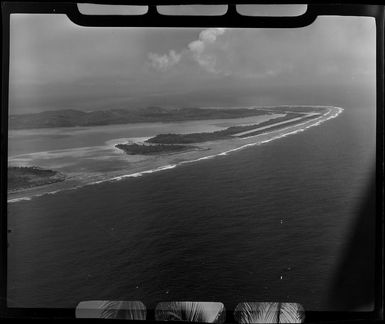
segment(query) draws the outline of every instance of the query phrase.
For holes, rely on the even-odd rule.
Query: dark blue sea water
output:
[[[300,133],[209,160],[183,165],[173,169],[116,182],[100,184],[11,204],[8,208],[9,238],[8,289],[9,306],[28,307],[74,307],[82,300],[103,299],[141,300],[151,309],[158,301],[183,300],[222,301],[228,310],[241,301],[293,301],[302,303],[306,310],[327,310],[332,280],[368,186],[373,185],[369,180],[375,166],[375,126],[374,109],[345,107],[344,112],[336,118]]]

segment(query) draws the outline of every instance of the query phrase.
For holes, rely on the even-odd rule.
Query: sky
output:
[[[106,28],[77,26],[63,14],[12,14],[10,33],[10,82],[9,105],[11,114],[67,109],[94,110],[117,108],[131,109],[149,106],[180,107],[222,107],[260,105],[305,104],[349,106],[365,104],[375,97],[375,23],[372,18],[320,16],[308,27],[289,29],[170,28]]]

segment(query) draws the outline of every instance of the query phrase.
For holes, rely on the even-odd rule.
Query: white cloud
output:
[[[211,43],[215,42],[217,37],[220,35],[224,34],[226,30],[225,28],[211,28],[204,30],[200,33],[199,38],[201,41]]]
[[[224,34],[226,30],[225,28],[210,28],[204,30],[200,32],[198,39],[193,41],[189,43],[185,49],[178,53],[174,50],[170,50],[168,54],[164,54],[162,55],[154,53],[149,53],[148,56],[151,66],[156,69],[160,71],[166,71],[171,67],[177,64],[181,60],[182,56],[187,56],[191,58],[195,61],[208,72],[217,73],[216,64],[217,60],[215,55],[206,53],[207,46],[214,44],[219,36]]]
[[[225,28],[211,28],[202,31],[199,35],[199,39],[190,43],[188,47],[192,54],[194,59],[204,68],[208,71],[213,73],[220,72],[216,68],[216,64],[217,60],[215,55],[205,53],[206,48],[209,44],[213,44],[217,39],[217,37],[225,33]]]
[[[180,52],[179,54],[174,51],[175,50],[171,50],[170,49],[169,54],[160,55],[155,53],[149,53],[148,55],[149,61],[150,59],[151,66],[158,70],[162,71],[166,71],[167,70],[171,67],[179,62],[181,58],[182,54]]]

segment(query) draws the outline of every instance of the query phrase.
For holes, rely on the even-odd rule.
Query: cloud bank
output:
[[[171,50],[170,49],[169,54],[160,55],[155,53],[150,53],[149,52],[148,57],[151,63],[151,66],[157,70],[161,71],[165,71],[167,70],[171,67],[179,62],[181,58],[182,54],[180,52],[179,54],[174,51],[175,50]]]
[[[226,32],[226,28],[209,28],[200,32],[198,39],[191,42],[183,50],[178,53],[174,50],[170,50],[168,54],[161,55],[156,53],[149,53],[148,57],[151,66],[157,70],[164,72],[181,61],[182,56],[192,59],[207,71],[213,73],[217,73],[219,72],[216,67],[216,56],[207,52],[207,49],[210,45],[215,43],[218,37],[222,35]]]

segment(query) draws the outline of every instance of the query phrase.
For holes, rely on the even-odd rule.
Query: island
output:
[[[118,144],[114,146],[123,151],[127,154],[132,155],[152,155],[164,153],[179,153],[187,150],[196,149],[196,146],[186,145],[161,144],[157,145],[149,145],[133,143],[129,143],[125,144]]]
[[[9,116],[9,129],[32,129],[82,126],[80,127],[111,125],[119,124],[140,123],[165,122],[172,122],[202,120],[227,119],[249,117],[273,114],[274,112],[255,107],[251,108],[177,108],[152,107],[147,107],[143,108],[119,109],[87,111],[72,109],[53,111],[45,111],[37,113],[15,114]]]
[[[235,137],[239,137],[241,138],[259,135],[268,131],[274,131],[308,121],[320,117],[322,114],[318,112],[306,113],[297,113],[288,112],[282,117],[274,118],[257,124],[249,125],[233,126],[226,129],[212,132],[208,132],[184,134],[175,134],[171,133],[165,134],[159,134],[145,141],[148,143],[157,144],[189,144],[228,139]]]
[[[8,191],[12,192],[13,191],[35,187],[54,183],[64,181],[65,177],[62,173],[52,170],[35,167],[9,166],[8,169]]]

